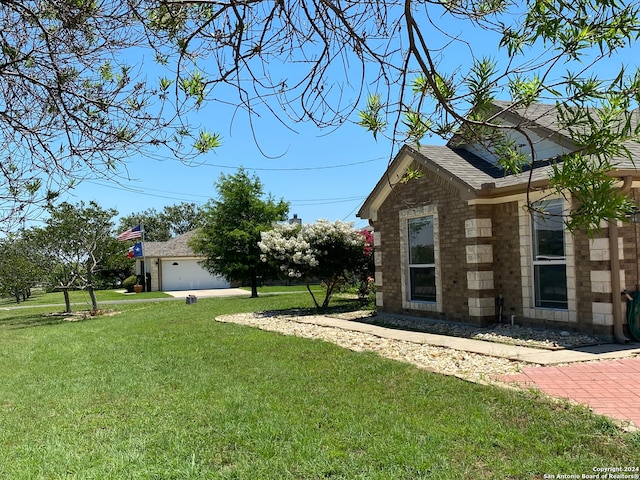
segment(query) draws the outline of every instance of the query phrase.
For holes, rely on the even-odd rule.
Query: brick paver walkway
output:
[[[595,413],[607,416],[618,420],[632,422],[635,426],[640,428],[640,358],[627,358],[625,359],[575,364],[567,366],[541,367],[524,368],[522,373],[517,375],[503,375],[497,378],[504,382],[514,382],[526,386],[535,387],[551,396],[569,399],[578,403],[588,405]]]

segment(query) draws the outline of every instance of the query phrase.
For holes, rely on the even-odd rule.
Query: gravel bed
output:
[[[366,311],[356,311],[329,316],[379,325],[395,327],[436,334],[453,336],[513,345],[552,350],[599,344],[603,342],[596,337],[580,333],[556,330],[550,330],[531,328],[507,324],[498,324],[488,327],[478,327],[472,325],[433,321],[388,315],[379,315]]]
[[[440,347],[382,338],[374,335],[295,321],[300,317],[295,315],[277,314],[266,312],[257,312],[216,317],[216,321],[246,325],[283,334],[327,341],[354,351],[373,351],[384,357],[413,364],[420,368],[447,375],[452,375],[467,380],[480,383],[493,383],[492,377],[499,375],[520,373],[523,366],[532,366],[533,364],[471,353]],[[347,317],[362,319],[351,313]],[[345,318],[345,315],[331,315],[335,317]]]

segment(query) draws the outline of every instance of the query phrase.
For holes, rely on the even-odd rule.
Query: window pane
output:
[[[409,257],[409,264],[435,264],[434,249],[433,217],[429,216],[425,217],[413,218],[408,220]]]
[[[533,217],[534,239],[534,260],[556,259],[565,257],[564,235],[564,227],[562,215],[562,200],[556,200],[545,202],[540,202],[534,207],[543,210],[534,212]]]
[[[537,265],[535,268],[535,288],[536,306],[549,308],[566,309],[568,308],[567,294],[566,265]]]
[[[436,302],[436,296],[435,267],[410,267],[411,300]]]

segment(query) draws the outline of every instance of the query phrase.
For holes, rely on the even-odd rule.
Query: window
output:
[[[568,309],[566,254],[564,236],[564,224],[562,215],[563,203],[561,199],[538,202],[534,205],[534,211],[532,215],[533,265],[535,306],[543,308]]]
[[[408,234],[409,273],[410,293],[410,300],[417,301],[436,302],[435,248],[434,239],[434,221],[433,216],[422,216],[424,217],[411,218],[407,220]]]

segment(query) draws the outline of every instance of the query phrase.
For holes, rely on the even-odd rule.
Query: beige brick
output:
[[[494,289],[494,276],[493,271],[471,271],[467,273],[467,288],[471,290],[479,290]]]
[[[611,272],[607,270],[600,271],[590,271],[591,291],[595,293],[612,293],[611,278]],[[621,290],[623,290],[626,288],[625,281],[625,271],[620,269],[619,273]]]
[[[608,326],[613,325],[613,305],[610,303],[592,302],[592,318],[593,324],[599,325],[603,325]]]
[[[609,238],[597,238],[595,239],[589,239],[589,253],[591,261],[610,261],[609,242]],[[622,260],[624,259],[624,247],[623,238],[618,238],[618,251],[619,259]]]
[[[465,234],[466,238],[491,237],[492,235],[492,223],[490,218],[473,218],[465,221]]]
[[[374,246],[379,246],[382,244],[381,237],[381,232],[375,231],[373,233],[374,242]]]
[[[495,299],[492,297],[484,298],[472,297],[468,298],[469,311],[469,315],[479,317],[487,316],[491,316],[495,315]]]
[[[493,245],[466,245],[466,259],[467,263],[471,264],[486,263],[493,263]]]

